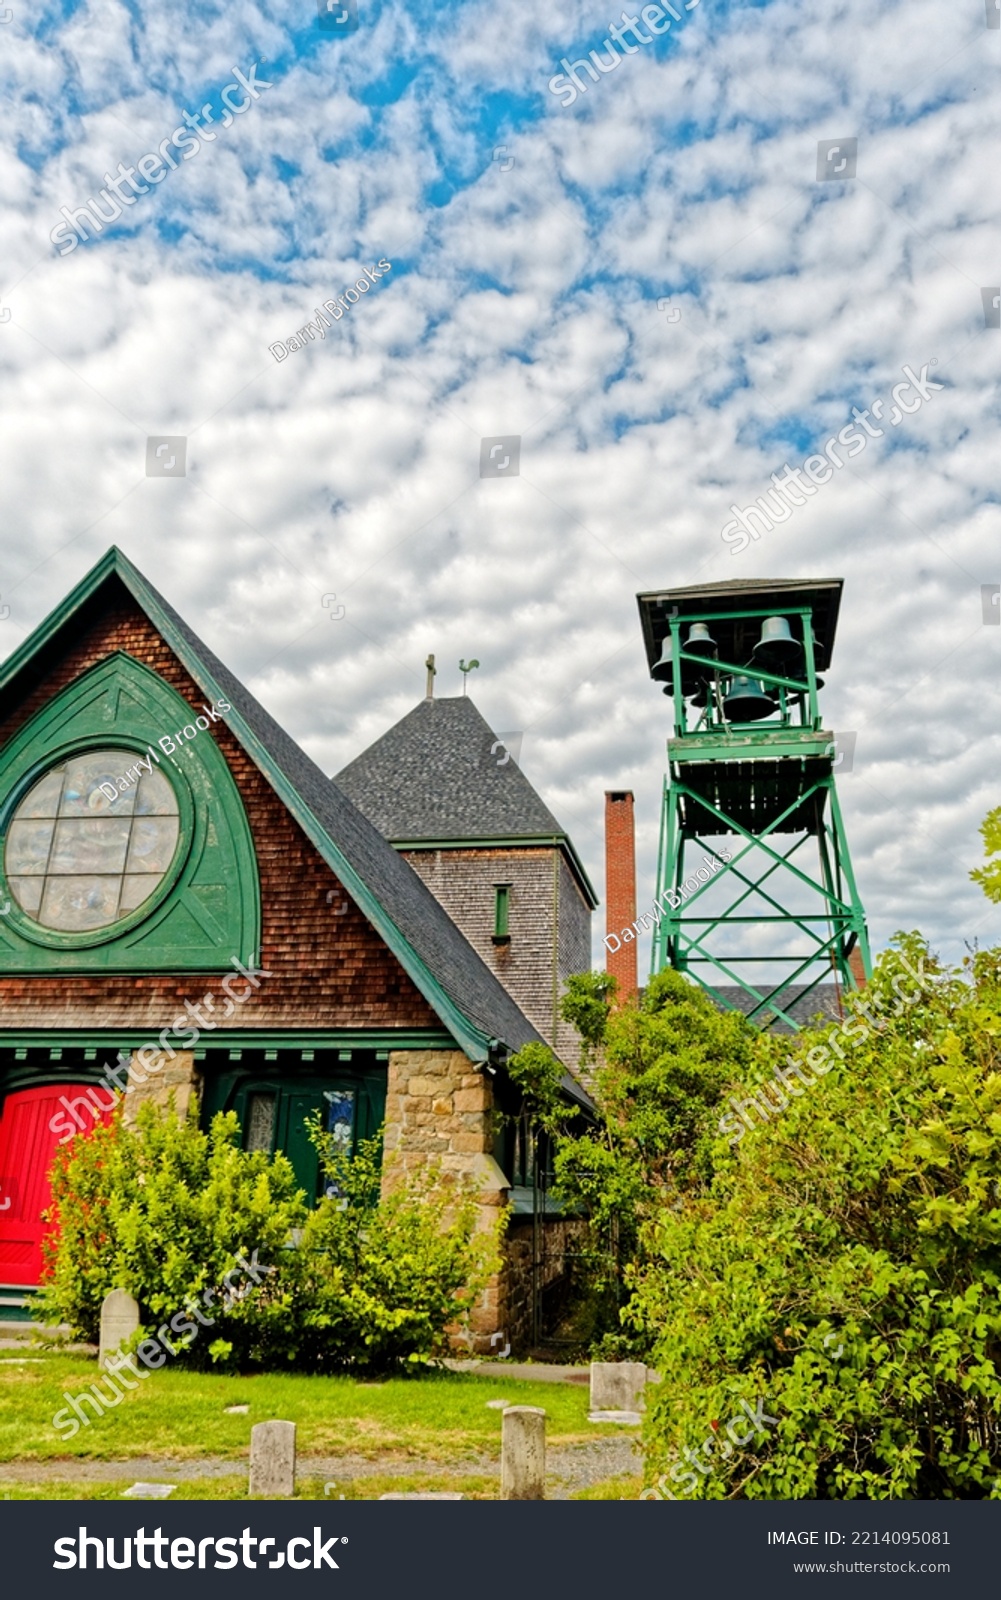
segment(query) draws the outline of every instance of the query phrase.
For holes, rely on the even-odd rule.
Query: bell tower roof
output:
[[[748,620],[745,613],[752,611],[773,615],[798,607],[811,607],[817,670],[826,670],[831,662],[843,584],[843,579],[737,580],[648,592],[637,595],[645,647],[650,668],[654,667],[670,634],[670,616],[680,614],[692,620],[708,615],[713,615],[712,632],[722,657],[736,662],[748,658],[761,630],[761,620]],[[718,617],[731,609],[744,615]]]

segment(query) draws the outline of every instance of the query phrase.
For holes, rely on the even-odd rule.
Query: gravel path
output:
[[[174,1482],[223,1478],[248,1472],[247,1457],[230,1459],[210,1458],[183,1461],[143,1458],[115,1461],[17,1462],[0,1464],[0,1482],[36,1483],[65,1482],[105,1483],[122,1480],[135,1481]],[[548,1450],[547,1463],[551,1500],[564,1500],[577,1491],[609,1478],[638,1471],[641,1459],[635,1438],[618,1435]],[[299,1455],[296,1475],[345,1483],[370,1477],[404,1477],[417,1476],[459,1478],[464,1476],[499,1477],[499,1463],[495,1457],[480,1456],[449,1465],[425,1460],[373,1460],[353,1454],[326,1457]]]

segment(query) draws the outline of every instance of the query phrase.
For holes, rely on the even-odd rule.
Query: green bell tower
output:
[[[845,990],[858,987],[850,958],[856,946],[866,978],[872,970],[865,918],[856,885],[834,779],[839,758],[833,733],[822,727],[817,697],[832,655],[843,580],[731,581],[637,596],[651,675],[672,700],[674,719],[663,799],[657,890],[662,917],[653,932],[652,972],[670,966],[693,977],[723,1005],[735,1003],[719,988],[736,985],[743,993],[741,1007],[758,1026],[798,1025],[785,1008],[834,974]]]

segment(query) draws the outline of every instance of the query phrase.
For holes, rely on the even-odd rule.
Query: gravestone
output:
[[[512,1406],[504,1411],[502,1418],[501,1500],[541,1500],[545,1498],[545,1410],[529,1406]]]
[[[290,1497],[295,1493],[296,1425],[290,1421],[274,1420],[255,1425],[251,1431],[249,1495],[271,1498]]]
[[[591,1362],[590,1409],[592,1413],[601,1412],[636,1413],[644,1406],[647,1371],[645,1364],[640,1362]]]
[[[121,1288],[109,1292],[103,1299],[101,1309],[99,1347],[99,1365],[103,1367],[108,1356],[116,1353],[122,1344],[128,1341],[140,1328],[140,1313],[138,1304],[131,1294]]]

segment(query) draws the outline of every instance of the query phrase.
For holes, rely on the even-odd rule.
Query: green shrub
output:
[[[968,982],[954,972],[925,985],[923,998],[902,1007],[890,985],[905,974],[901,954],[887,952],[863,995],[846,999],[849,1026],[784,1041],[794,1061],[836,1034],[845,1058],[734,1146],[718,1141],[715,1182],[662,1214],[633,1273],[628,1318],[652,1343],[663,1381],[653,1395],[646,1426],[647,1476],[671,1494],[697,1498],[832,1499],[998,1498],[1001,1430],[1001,950],[966,962]],[[744,1402],[774,1418],[736,1450],[718,1429]],[[938,972],[923,943],[914,936],[899,941],[914,968]],[[876,1025],[861,1020],[865,1005]]]
[[[116,1120],[59,1150],[52,1175],[54,1231],[46,1239],[47,1273],[42,1314],[96,1341],[103,1296],[112,1288],[125,1288],[138,1300],[145,1329],[157,1329],[194,1299],[215,1322],[185,1346],[173,1337],[179,1359],[198,1366],[307,1368],[378,1367],[432,1355],[445,1348],[447,1326],[460,1324],[497,1263],[496,1230],[478,1231],[479,1209],[471,1192],[445,1182],[433,1164],[407,1175],[380,1201],[379,1139],[368,1141],[352,1159],[315,1125],[310,1129],[335,1192],[310,1209],[285,1156],[243,1152],[235,1113],[217,1114],[208,1131],[149,1105],[140,1109],[135,1130]],[[239,1264],[256,1262],[260,1280],[252,1285]]]
[[[306,1222],[306,1206],[287,1158],[242,1151],[235,1113],[217,1114],[208,1131],[148,1104],[140,1108],[134,1131],[118,1118],[59,1149],[52,1176],[54,1232],[46,1237],[47,1277],[43,1292],[44,1315],[68,1323],[85,1338],[97,1339],[102,1298],[112,1288],[125,1288],[139,1301],[145,1323],[155,1327],[183,1308],[185,1300],[210,1295],[210,1313],[218,1318],[213,1340],[229,1341],[247,1356],[255,1341],[282,1328],[289,1299],[281,1264],[290,1234]],[[256,1249],[260,1266],[279,1266],[257,1291],[227,1305],[223,1283],[229,1273],[234,1289],[242,1286],[239,1258],[250,1262]],[[206,1365],[209,1342],[203,1333],[188,1358]]]
[[[576,1243],[586,1304],[578,1307],[573,1321],[596,1359],[638,1358],[649,1352],[653,1334],[638,1318],[622,1326],[623,1266],[633,1270],[645,1260],[649,1230],[667,1208],[681,1206],[683,1196],[702,1191],[710,1181],[721,1099],[736,1076],[750,1070],[763,1041],[739,1013],[720,1013],[705,992],[678,973],[667,969],[652,978],[641,999],[614,1009],[615,982],[604,973],[571,977],[560,1009],[580,1033],[586,1058],[594,1069],[592,1088],[598,1114],[591,1126],[574,1125],[560,1106],[555,1058],[545,1045],[529,1045],[513,1058],[508,1069],[536,1122],[554,1134],[556,1198],[587,1219],[587,1235]]]
[[[404,1359],[414,1361],[445,1352],[447,1327],[461,1327],[492,1272],[498,1269],[497,1231],[504,1217],[499,1213],[495,1229],[479,1231],[479,1208],[470,1189],[447,1182],[436,1162],[397,1175],[388,1195],[379,1200],[379,1140],[364,1141],[352,1158],[316,1125],[311,1131],[332,1188],[338,1192],[324,1199],[310,1216],[303,1233],[300,1252],[301,1354],[312,1364],[387,1367]]]

